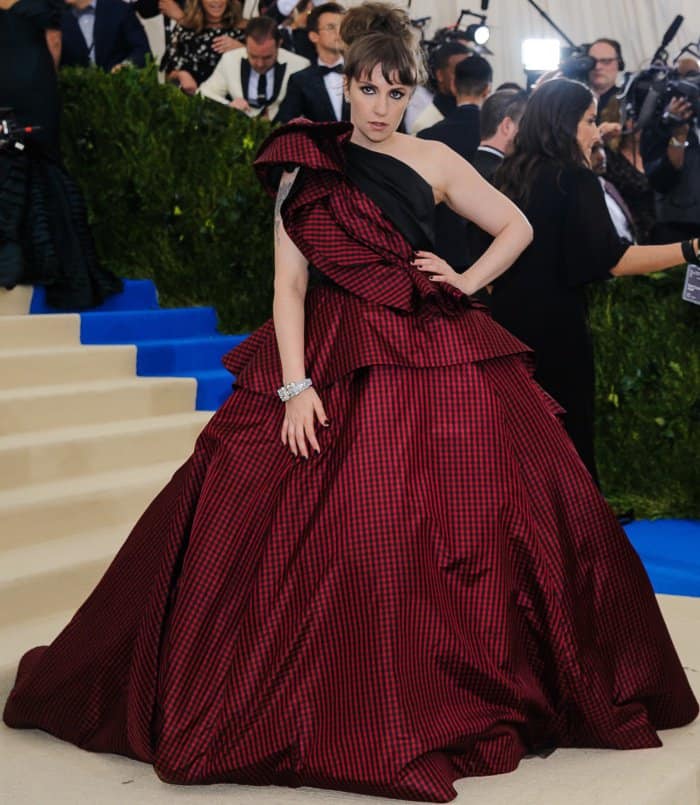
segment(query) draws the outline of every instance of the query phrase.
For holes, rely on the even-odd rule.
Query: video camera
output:
[[[652,58],[650,67],[630,76],[619,97],[622,111],[622,124],[630,117],[636,121],[635,129],[640,129],[652,122],[663,118],[663,122],[673,126],[688,122],[665,112],[671,99],[676,98],[686,100],[691,106],[691,119],[700,120],[700,72],[695,71],[682,75],[675,66],[683,54],[687,53],[700,60],[700,42],[686,45],[670,67],[668,63],[669,58],[666,48],[677,32],[684,18],[679,14],[666,32],[660,46]]]
[[[656,65],[631,77],[621,97],[626,101],[623,105],[623,120],[632,116],[637,122],[637,127],[642,128],[653,120],[657,120],[663,115],[664,121],[672,125],[679,125],[686,121],[664,112],[672,98],[684,99],[690,104],[694,120],[700,119],[700,73],[681,75],[677,69],[663,65]]]

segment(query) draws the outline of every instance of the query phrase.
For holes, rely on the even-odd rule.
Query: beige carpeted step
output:
[[[33,287],[29,286],[18,286],[10,291],[0,287],[0,316],[11,315],[25,315],[29,313],[33,291]]]
[[[0,566],[0,628],[72,608],[76,610],[93,589],[131,531],[131,520],[117,526],[86,531],[82,533],[2,551]]]
[[[131,345],[107,346],[71,346],[20,348],[4,348],[0,344],[0,389],[10,389],[30,386],[63,385],[79,382],[124,377],[134,377],[136,369],[136,347]]]
[[[135,521],[147,505],[167,482],[181,462],[168,462],[45,484],[36,484],[0,492],[0,563],[5,564],[4,551],[17,548],[30,548],[34,542],[41,543]]]
[[[62,314],[58,315],[36,315],[32,316],[24,315],[0,316],[0,348],[26,348],[40,346],[77,346],[80,342],[80,316],[76,314]]]
[[[46,483],[59,478],[65,479],[136,467],[157,462],[183,460],[191,451],[197,436],[211,416],[211,412],[194,411],[160,416],[5,436],[0,436],[0,491],[32,484]]]
[[[192,378],[145,378],[138,377],[75,383],[71,384],[29,387],[0,391],[0,435],[4,435],[107,422],[189,411],[195,408],[196,380]]]

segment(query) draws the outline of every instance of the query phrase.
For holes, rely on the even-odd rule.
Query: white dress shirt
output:
[[[85,8],[81,9],[73,8],[72,11],[75,17],[86,44],[90,61],[95,65],[94,31],[96,7],[96,0],[92,0]]]
[[[258,82],[261,74],[255,71],[251,65],[248,87],[248,93],[247,98],[253,100],[257,99],[258,93]],[[274,90],[274,85],[275,65],[263,74],[266,82],[266,97],[268,101],[271,100]]]
[[[334,72],[326,74],[323,78],[324,84],[335,114],[336,118],[339,122],[342,118],[343,88],[343,74]],[[343,59],[341,58],[332,64],[326,64],[318,61],[318,65],[322,67],[334,67],[337,65],[343,65]]]

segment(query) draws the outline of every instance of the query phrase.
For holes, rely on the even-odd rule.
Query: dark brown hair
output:
[[[377,65],[381,65],[383,78],[389,83],[398,79],[401,84],[414,87],[424,79],[424,65],[412,31],[408,15],[403,9],[378,2],[369,2],[349,10],[345,15],[341,24],[340,35],[347,47],[344,72],[348,80],[358,80],[370,74]]]
[[[514,153],[506,158],[494,177],[494,182],[498,189],[522,207],[528,203],[530,190],[539,171],[545,164],[552,164],[562,169],[573,166],[589,167],[577,140],[578,124],[594,99],[592,92],[584,83],[564,78],[547,81],[537,88],[529,98],[514,143]]]
[[[245,29],[245,39],[251,38],[257,43],[261,43],[270,38],[274,39],[278,44],[281,39],[281,33],[276,22],[273,18],[266,16],[259,16],[250,19]]]
[[[182,27],[199,32],[203,31],[206,26],[206,20],[202,0],[188,0],[185,13],[180,23]],[[220,25],[216,27],[230,29],[239,27],[242,17],[242,5],[240,0],[227,0],[227,4]]]
[[[337,2],[327,2],[314,7],[313,10],[309,13],[306,26],[308,31],[318,32],[319,20],[323,14],[336,14],[341,15],[345,13],[345,8]]]

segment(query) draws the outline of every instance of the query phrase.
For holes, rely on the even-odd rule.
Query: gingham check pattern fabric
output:
[[[363,298],[360,264],[355,277],[309,294],[308,364],[323,369],[322,397],[332,425],[320,431],[321,454],[296,461],[279,439],[284,409],[269,388],[255,385],[270,374],[269,327],[231,358],[245,377],[200,436],[192,456],[145,512],[96,589],[54,643],[26,653],[3,717],[11,727],[38,727],[91,750],[121,753],[153,764],[159,776],[168,782],[308,785],[422,801],[449,802],[456,778],[511,771],[525,754],[559,746],[638,748],[661,745],[655,730],[686,724],[698,710],[643,568],[565,434],[552,401],[534,383],[520,344],[490,325],[484,314],[456,298],[448,316],[402,280],[387,290],[392,304],[378,302],[385,289],[372,287]],[[284,161],[304,161],[306,152],[294,154],[295,128],[276,135],[289,151]],[[320,155],[337,154],[339,138],[332,130]],[[318,235],[293,232],[298,242]]]

